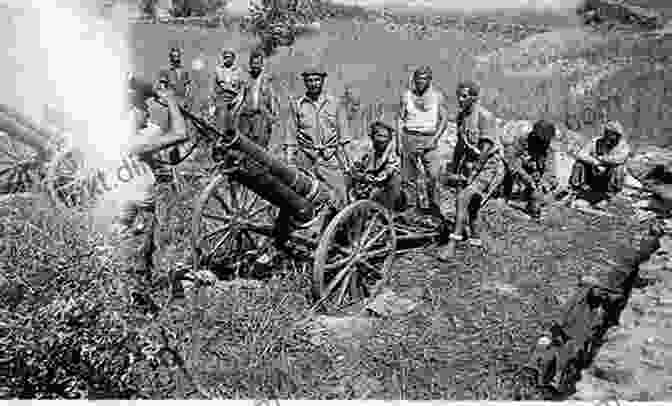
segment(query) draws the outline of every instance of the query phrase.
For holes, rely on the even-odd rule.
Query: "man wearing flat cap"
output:
[[[570,185],[575,192],[589,192],[593,191],[610,195],[616,194],[623,188],[626,172],[626,163],[630,155],[631,151],[624,128],[618,121],[609,121],[604,127],[602,133],[588,142],[577,155],[577,159],[572,169],[570,180]]]
[[[347,157],[344,147],[344,143],[348,136],[347,120],[344,109],[339,99],[328,93],[324,90],[324,84],[327,74],[325,70],[318,66],[311,66],[302,73],[306,91],[299,99],[290,103],[290,116],[285,144],[288,165],[292,167],[298,167],[325,184],[332,190],[334,200],[338,206],[347,201],[344,173],[347,167]]]
[[[355,170],[348,179],[351,193],[355,199],[369,199],[377,202],[390,210],[403,210],[404,201],[402,191],[401,164],[395,143],[395,130],[392,123],[387,122],[382,118],[370,124],[369,135],[371,142],[371,148],[354,166]]]
[[[411,179],[418,179],[423,168],[428,180],[427,197],[429,201],[429,207],[420,207],[426,209],[441,218],[439,199],[440,195],[437,180],[431,170],[428,154],[438,148],[439,139],[448,125],[444,94],[432,85],[432,69],[426,65],[414,70],[409,84],[409,88],[404,91],[401,97],[398,125],[402,134],[402,142],[407,155],[405,160],[408,170],[407,176]],[[417,199],[422,202],[423,198],[416,190]]]

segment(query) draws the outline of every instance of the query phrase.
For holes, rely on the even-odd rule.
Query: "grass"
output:
[[[203,185],[194,183],[182,196],[170,224],[175,236],[152,287],[142,299],[131,300],[138,283],[128,272],[138,241],[130,241],[123,251],[99,249],[110,244],[90,213],[56,212],[43,202],[22,206],[4,221],[2,266],[11,280],[20,280],[34,291],[8,314],[10,326],[34,326],[33,321],[41,323],[31,333],[2,327],[1,343],[11,349],[15,380],[6,392],[15,397],[64,397],[81,391],[90,398],[129,397],[168,398],[202,396],[179,365],[183,361],[210,395],[229,398],[353,398],[532,399],[541,397],[528,383],[518,381],[516,372],[539,334],[548,327],[582,274],[602,276],[610,271],[609,261],[619,261],[623,252],[635,246],[643,226],[632,222],[630,209],[623,203],[613,208],[621,217],[601,220],[558,207],[540,224],[518,218],[513,211],[490,204],[483,218],[490,237],[488,255],[476,250],[461,250],[454,264],[438,264],[428,249],[399,257],[389,286],[399,292],[419,289],[419,308],[409,315],[374,320],[368,334],[349,340],[327,340],[326,344],[313,342],[304,322],[308,318],[310,273],[289,266],[274,270],[274,277],[257,285],[219,284],[206,290],[203,322],[192,331],[191,299],[183,306],[166,306],[165,273],[189,258],[189,221],[194,197]],[[379,23],[359,27],[349,20],[324,23],[322,32],[299,40],[290,57],[284,49],[268,62],[277,82],[295,96],[302,91],[296,74],[317,55],[329,71],[328,85],[337,96],[348,86],[356,88],[364,107],[382,103],[390,110],[415,64],[430,64],[453,109],[452,90],[461,79],[482,78],[485,105],[505,119],[547,116],[564,120],[567,90],[582,77],[522,75],[513,78],[496,65],[480,76],[473,56],[486,54],[511,42],[495,32],[480,36],[447,28],[426,41],[404,33],[389,33]],[[166,63],[168,48],[177,42],[184,48],[186,61],[203,55],[212,66],[220,47],[231,46],[241,50],[241,64],[255,40],[236,32],[156,25],[135,25],[132,31],[134,60],[139,73],[148,77]],[[643,145],[659,137],[646,133],[656,126],[644,102],[669,106],[664,89],[665,76],[648,72],[644,63],[631,66],[608,79],[625,97],[633,94],[638,111],[628,116],[622,107],[613,113],[627,124],[637,121],[632,137]],[[595,65],[612,57],[634,54],[643,45],[611,37],[590,49],[568,50],[567,59],[587,58]],[[82,307],[75,317],[56,317],[58,308],[71,299]],[[64,359],[65,373],[59,369],[60,353],[98,354],[94,358]],[[32,337],[48,338],[53,331],[66,331],[43,349]],[[194,335],[201,338],[203,352],[193,357],[191,345]],[[16,364],[23,357],[46,371],[42,376],[34,367]],[[636,93],[643,84],[654,92],[644,97]],[[144,301],[157,303],[162,310],[156,315]],[[43,260],[31,254],[44,251],[51,253]],[[539,24],[551,29],[555,24],[543,18]],[[30,384],[38,381],[37,392],[29,392]],[[96,317],[82,318],[94,307]],[[200,76],[199,85],[207,84],[207,76]]]

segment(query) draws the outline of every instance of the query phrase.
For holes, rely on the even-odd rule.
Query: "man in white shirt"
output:
[[[417,179],[421,169],[424,169],[428,179],[429,208],[432,214],[441,217],[439,199],[440,195],[437,180],[431,171],[428,154],[437,149],[439,140],[448,125],[444,94],[432,85],[432,71],[430,67],[424,66],[419,68],[413,73],[410,86],[402,95],[400,104],[399,127],[403,137],[402,141],[407,156],[405,161],[408,168],[407,176],[411,179]],[[418,167],[419,161],[423,168]]]

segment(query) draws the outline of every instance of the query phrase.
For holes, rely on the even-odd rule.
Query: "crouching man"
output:
[[[503,192],[505,198],[510,200],[517,188],[521,193],[520,194],[526,204],[526,210],[529,215],[537,219],[540,215],[540,206],[544,197],[555,190],[558,184],[554,171],[554,156],[550,147],[552,141],[556,133],[556,128],[554,124],[545,120],[539,120],[533,124],[531,131],[526,134],[517,134],[516,132],[529,130],[529,125],[516,127],[514,131],[501,139],[504,149],[504,156],[508,171],[504,181]]]
[[[572,169],[570,184],[574,192],[582,193],[593,192],[613,196],[623,188],[626,172],[626,163],[631,151],[622,125],[616,121],[610,121],[605,126],[602,134],[589,141],[577,155],[577,159]]]
[[[127,151],[131,158],[146,164],[152,169],[148,179],[142,181],[143,192],[141,197],[123,203],[120,223],[122,227],[121,233],[132,232],[146,235],[141,252],[142,263],[139,272],[149,275],[154,267],[155,262],[154,257],[159,254],[170,237],[167,230],[168,210],[169,202],[173,200],[172,176],[169,167],[158,162],[158,153],[168,147],[178,145],[188,139],[184,118],[180,112],[177,100],[172,90],[168,89],[157,90],[158,95],[168,107],[170,118],[171,128],[166,132],[157,125],[149,122],[149,114],[145,96],[141,94],[134,93],[130,94],[130,117],[135,133],[131,138]],[[150,219],[148,227],[133,228],[139,215],[144,213],[149,214]]]
[[[479,133],[475,150],[479,157],[467,182],[467,186],[458,193],[456,199],[456,205],[455,227],[453,233],[449,234],[446,246],[439,252],[438,259],[442,261],[449,261],[455,254],[457,242],[466,241],[471,245],[481,247],[482,243],[477,225],[479,211],[493,194],[499,191],[506,175],[506,167],[503,155],[501,142],[497,131],[488,131]]]
[[[392,126],[379,120],[371,124],[369,135],[371,139],[371,149],[359,161],[355,163],[353,171],[347,179],[348,188],[352,199],[370,199],[393,211],[402,210],[405,203],[403,198],[401,172],[400,174],[401,162],[394,140],[394,130]]]

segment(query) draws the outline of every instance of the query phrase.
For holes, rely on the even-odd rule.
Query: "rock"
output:
[[[627,166],[629,173],[639,180],[642,181],[649,179],[663,181],[668,178],[672,178],[672,150],[667,149],[655,146],[645,146],[638,149],[628,161]]]
[[[11,307],[17,306],[24,298],[27,291],[27,287],[22,283],[18,281],[8,278],[0,273],[0,303],[3,303]]]
[[[672,207],[672,184],[660,184],[649,187],[654,195],[663,202],[660,202],[665,206],[671,207]]]
[[[639,274],[641,278],[649,280],[655,280],[659,281],[664,279],[669,276],[670,271],[672,270],[669,266],[672,260],[671,252],[659,249],[645,262],[639,266]]]
[[[672,236],[668,235],[663,235],[659,240],[660,248],[661,249],[657,250],[668,254],[672,254]]]
[[[307,328],[308,333],[311,337],[310,342],[315,345],[323,345],[328,342],[339,344],[350,344],[356,347],[358,346],[358,339],[366,337],[370,335],[375,324],[374,320],[365,317],[349,316],[343,317],[319,316],[313,320],[306,321],[299,323]]]
[[[629,25],[634,25],[644,29],[654,30],[664,27],[665,21],[662,14],[650,8],[640,7],[622,0],[586,0],[580,10],[580,14],[584,17],[584,23],[588,24],[606,22],[614,22]]]
[[[378,317],[401,316],[411,313],[419,304],[417,301],[409,298],[400,296],[391,290],[387,290],[374,298],[365,308],[369,313]]]

